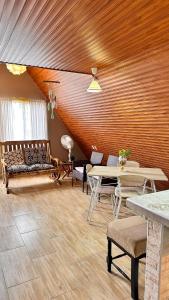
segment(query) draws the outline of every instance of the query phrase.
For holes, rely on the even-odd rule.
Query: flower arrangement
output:
[[[120,150],[119,151],[119,157],[128,158],[131,154],[131,150],[130,149],[124,150],[126,149],[122,149]]]
[[[119,163],[121,167],[121,170],[123,170],[125,165],[127,161],[127,159],[130,155],[131,154],[131,150],[129,149],[122,149],[120,150],[119,151]]]

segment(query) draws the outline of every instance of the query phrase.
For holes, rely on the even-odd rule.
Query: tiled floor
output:
[[[49,300],[53,299],[58,300],[113,300],[130,299],[130,284],[115,271],[109,275],[106,270],[106,249],[107,245],[106,236],[106,223],[112,220],[112,214],[111,205],[108,199],[103,198],[94,213],[91,225],[87,224],[86,217],[90,197],[80,191],[79,186],[72,188],[69,179],[65,179],[60,187],[50,180],[48,176],[31,177],[17,178],[10,181],[11,194],[6,195],[1,183],[0,194],[0,300]],[[142,263],[140,270],[140,294],[142,297],[143,293],[144,262]],[[128,258],[121,258],[119,263],[123,266],[126,272],[130,272],[130,264]],[[124,207],[121,215],[126,216],[131,213]],[[118,248],[113,248],[114,253],[119,253]]]

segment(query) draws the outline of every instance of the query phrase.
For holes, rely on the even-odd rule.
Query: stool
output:
[[[146,252],[147,230],[147,223],[142,217],[138,216],[134,216],[127,218],[113,221],[108,224],[107,233],[108,245],[107,266],[108,272],[112,273],[111,272],[111,264],[126,278],[131,281],[131,296],[133,300],[138,300],[138,276],[139,260],[146,256]],[[118,266],[114,263],[114,260],[126,255],[128,255],[131,259],[131,278],[129,278],[127,274],[125,274],[123,270]],[[114,243],[117,247],[123,251],[123,253],[112,258],[112,243]]]

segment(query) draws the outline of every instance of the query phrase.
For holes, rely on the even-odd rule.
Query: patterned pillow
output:
[[[36,148],[26,148],[24,149],[25,159],[25,164],[30,165],[38,163],[38,149]]]
[[[38,148],[38,163],[42,164],[49,163],[50,163],[50,159],[46,149],[45,147],[40,147],[42,148]]]
[[[4,160],[8,167],[12,166],[13,165],[19,165],[24,164],[24,160],[23,153],[21,149],[12,151],[6,152],[4,152],[3,156]]]

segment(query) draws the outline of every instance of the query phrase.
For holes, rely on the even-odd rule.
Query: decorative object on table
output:
[[[119,151],[119,163],[121,167],[121,170],[123,170],[125,165],[127,161],[127,159],[130,155],[131,154],[131,150],[129,149],[122,149],[120,150]]]
[[[48,93],[49,101],[47,107],[49,112],[50,110],[51,112],[51,119],[54,119],[54,109],[57,109],[57,103],[56,99],[55,90],[53,86],[53,84],[60,84],[60,82],[58,81],[53,81],[47,80],[43,82],[47,83],[48,87]]]
[[[13,74],[14,75],[20,75],[24,73],[25,71],[26,73],[26,68],[27,70],[26,66],[22,65],[12,64],[8,64],[7,62],[6,66],[9,72]]]
[[[68,150],[68,161],[71,162],[71,151],[74,145],[74,141],[73,140],[70,136],[66,135],[63,135],[61,138],[61,143],[63,147],[67,150]]]
[[[96,76],[97,72],[97,68],[95,67],[96,68],[91,68],[92,75],[93,77],[91,82],[87,90],[87,92],[93,92],[91,93],[101,92],[102,90],[101,86],[100,85],[97,77]]]

